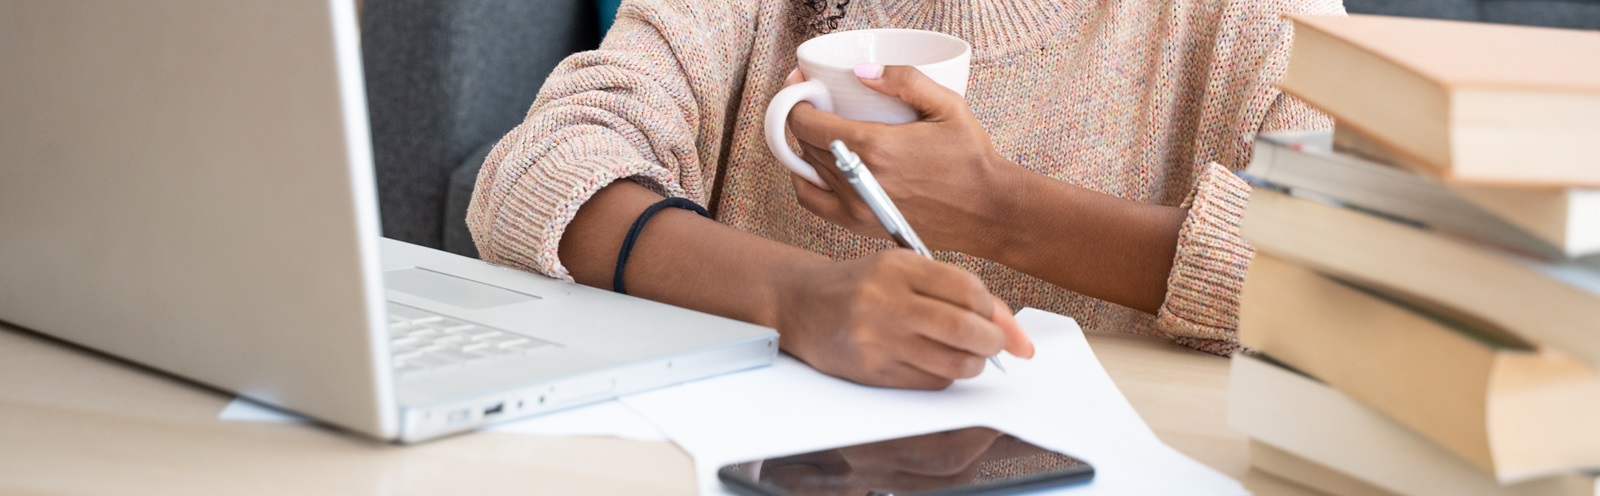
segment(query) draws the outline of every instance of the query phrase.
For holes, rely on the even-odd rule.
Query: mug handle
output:
[[[808,102],[821,111],[832,112],[831,94],[820,81],[810,80],[786,88],[775,95],[769,104],[765,116],[764,123],[765,138],[770,149],[778,161],[796,174],[824,190],[832,190],[820,177],[814,168],[791,149],[785,135],[786,123],[789,114],[794,106],[803,101]]]

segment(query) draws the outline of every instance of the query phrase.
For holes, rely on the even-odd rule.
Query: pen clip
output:
[[[850,175],[854,175],[857,169],[863,165],[858,155],[848,149],[842,141],[838,140],[833,140],[830,144],[830,150],[835,158],[835,165],[840,171]]]

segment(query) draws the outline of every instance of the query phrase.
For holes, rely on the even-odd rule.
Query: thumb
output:
[[[1004,301],[997,297],[993,299],[995,308],[991,317],[993,322],[1001,328],[1005,335],[1005,350],[1014,356],[1031,360],[1035,353],[1035,349],[1031,340],[1020,326],[1010,308]]]
[[[897,98],[909,105],[927,118],[937,118],[952,115],[965,106],[964,98],[959,94],[942,86],[912,66],[884,66],[876,64],[860,64],[855,67],[855,74],[863,85],[880,93]]]
[[[803,72],[801,72],[799,68],[796,68],[786,75],[783,85],[786,87],[806,81],[807,79]]]

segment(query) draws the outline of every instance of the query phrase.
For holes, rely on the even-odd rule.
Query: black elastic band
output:
[[[624,283],[624,270],[633,248],[645,224],[657,213],[664,208],[673,207],[693,211],[707,218],[712,218],[711,214],[703,207],[687,199],[674,197],[665,199],[651,205],[640,214],[634,222],[628,232],[619,251],[613,279],[613,291],[617,293],[626,294]]]

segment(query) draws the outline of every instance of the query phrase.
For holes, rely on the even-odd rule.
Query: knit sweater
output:
[[[1332,121],[1274,88],[1286,68],[1293,27],[1280,16],[1288,12],[1343,14],[1340,0],[949,0],[853,0],[838,29],[911,28],[944,32],[967,40],[974,46],[967,101],[1001,155],[1034,172],[1121,198],[1187,208],[1164,302],[1155,316],[1075,293],[988,260],[954,252],[938,252],[935,257],[980,275],[995,294],[1017,308],[1031,306],[1075,317],[1085,329],[1162,335],[1203,350],[1225,354],[1236,347],[1238,295],[1252,252],[1239,233],[1249,186],[1231,172],[1248,163],[1253,135],[1263,130],[1327,128]],[[764,109],[795,64],[795,48],[804,40],[791,28],[792,16],[802,15],[792,0],[629,0],[598,50],[572,55],[554,70],[522,123],[497,143],[479,175],[467,219],[476,244],[485,260],[571,280],[557,253],[563,232],[578,210],[599,188],[628,177],[664,195],[684,197],[709,207],[718,221],[748,232],[844,260],[891,248],[890,241],[861,236],[817,217],[797,204],[787,170],[768,151],[762,133]]]

